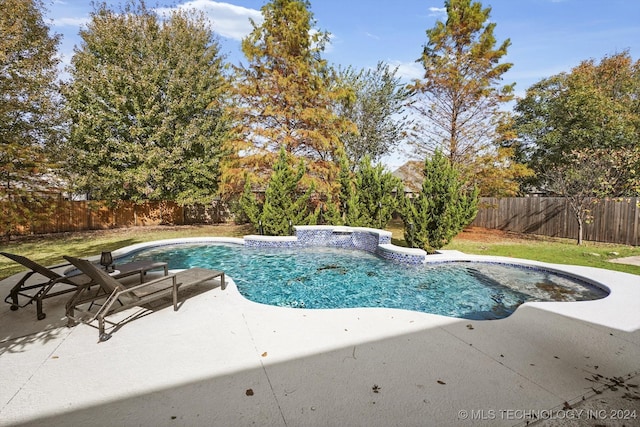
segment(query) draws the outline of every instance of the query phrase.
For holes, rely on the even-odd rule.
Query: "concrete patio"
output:
[[[223,292],[216,281],[201,284],[190,293],[177,313],[167,303],[150,310],[134,309],[124,314],[136,320],[122,322],[109,341],[98,343],[98,330],[86,324],[67,329],[64,314],[65,296],[45,301],[46,320],[36,321],[33,306],[10,312],[8,303],[0,306],[0,425],[95,426],[169,426],[184,425],[223,426],[394,426],[525,425],[540,416],[539,425],[640,425],[640,280],[638,276],[576,266],[577,271],[599,281],[616,284],[611,296],[599,301],[576,303],[527,303],[506,320],[472,321],[409,311],[386,309],[305,310],[265,306],[245,300],[231,281]],[[0,295],[6,294],[15,277],[0,282]]]

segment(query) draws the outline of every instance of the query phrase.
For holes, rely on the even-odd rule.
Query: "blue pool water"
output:
[[[167,262],[170,269],[182,269],[200,267],[222,270],[233,279],[242,295],[255,302],[279,306],[311,309],[326,308],[383,307],[412,310],[468,319],[493,319],[507,317],[522,303],[528,301],[575,301],[597,299],[608,295],[605,291],[591,285],[546,271],[499,264],[471,262],[450,262],[431,265],[411,266],[390,262],[365,251],[321,247],[305,248],[249,248],[239,245],[221,244],[163,246],[138,252],[117,261],[123,262],[147,259]]]

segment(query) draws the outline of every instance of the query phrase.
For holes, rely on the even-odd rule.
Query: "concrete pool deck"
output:
[[[582,267],[571,267],[577,272],[598,281],[615,285],[611,296],[599,301],[575,303],[527,303],[505,320],[474,321],[401,310],[379,309],[310,310],[271,307],[247,301],[239,294],[232,279],[224,292],[216,280],[199,286],[190,293],[177,313],[168,304],[150,311],[141,309],[123,313],[137,318],[120,326],[109,341],[97,344],[97,329],[86,325],[65,328],[64,296],[45,301],[46,320],[36,321],[33,306],[13,312],[3,303],[0,309],[0,426],[18,425],[81,426],[130,425],[169,426],[184,425],[223,426],[325,426],[524,425],[535,416],[546,418],[540,425],[640,425],[640,276]],[[6,295],[15,276],[0,283],[0,295]]]

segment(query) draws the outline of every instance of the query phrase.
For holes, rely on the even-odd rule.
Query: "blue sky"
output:
[[[512,41],[505,61],[513,63],[513,67],[504,77],[504,83],[516,82],[516,95],[523,96],[527,88],[542,79],[564,71],[569,71],[583,60],[590,59],[600,60],[604,56],[628,50],[634,59],[640,58],[640,0],[483,0],[482,5],[491,7],[491,20],[497,24],[495,34],[499,43],[508,38]],[[398,74],[407,79],[421,77],[421,68],[415,62],[427,40],[425,31],[433,26],[438,19],[446,19],[443,0],[311,0],[311,9],[317,22],[317,29],[331,32],[332,38],[324,56],[330,63],[359,68],[375,67],[378,60],[399,67]],[[260,20],[259,10],[267,0],[230,0],[224,1],[198,0],[166,2],[159,0],[160,5],[169,4],[203,10],[212,21],[212,28],[219,36],[220,43],[230,62],[237,63],[243,59],[239,49],[239,40],[250,31],[249,18]],[[65,63],[70,62],[74,45],[79,44],[78,30],[88,19],[91,8],[89,0],[53,0],[47,13],[53,31],[64,36],[59,51]],[[401,164],[403,156],[397,153],[385,162],[391,167]],[[118,1],[106,1],[117,8]],[[155,5],[155,1],[147,0],[148,5]]]

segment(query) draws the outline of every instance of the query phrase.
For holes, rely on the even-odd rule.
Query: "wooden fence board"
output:
[[[567,238],[577,238],[578,230],[578,224],[567,200],[563,198],[539,197],[524,197],[522,198],[481,198],[479,212],[472,225],[482,227],[525,233]],[[637,246],[640,242],[639,236],[640,230],[640,198],[625,198],[623,199],[602,199],[595,204],[592,210],[593,219],[588,223],[584,225],[584,240],[625,244]]]

